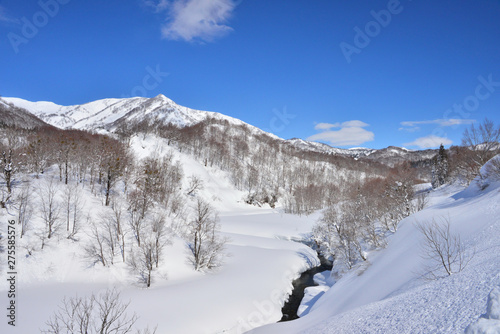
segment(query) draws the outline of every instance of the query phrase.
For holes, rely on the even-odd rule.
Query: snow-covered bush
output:
[[[486,189],[492,182],[496,182],[500,180],[500,155],[497,155],[488,161],[480,170],[478,175],[475,180],[474,180],[481,190]]]

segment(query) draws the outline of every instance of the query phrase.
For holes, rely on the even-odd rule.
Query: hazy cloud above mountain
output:
[[[406,121],[399,123],[403,126],[398,130],[403,130],[409,132],[415,132],[419,130],[421,125],[428,125],[432,124],[436,125],[440,127],[448,127],[462,125],[468,125],[472,124],[476,122],[476,120],[470,119],[438,119],[434,120],[414,121]]]
[[[421,149],[426,149],[438,147],[442,144],[445,146],[452,145],[453,141],[447,138],[437,136],[433,135],[429,135],[429,136],[418,138],[412,142],[406,143],[402,145],[407,146],[415,146]]]
[[[156,12],[165,12],[167,16],[166,24],[162,28],[162,36],[167,39],[191,42],[195,41],[210,42],[225,35],[233,30],[227,23],[231,17],[236,6],[236,2],[231,0],[177,0],[169,1],[165,0],[155,1],[146,0],[145,4],[154,8]]]
[[[370,126],[366,123],[358,120],[353,120],[341,123],[319,123],[315,125],[315,130],[322,131],[319,133],[308,137],[307,140],[312,141],[323,141],[328,143],[333,146],[357,146],[374,140],[374,133],[363,128]]]

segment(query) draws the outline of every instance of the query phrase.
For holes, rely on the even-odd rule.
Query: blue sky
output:
[[[463,130],[473,122],[481,122],[486,116],[500,125],[500,0],[494,0],[365,0],[286,0],[85,0],[0,0],[0,95],[36,101],[46,100],[65,105],[79,104],[103,98],[137,96],[153,97],[161,93],[182,105],[197,109],[215,111],[235,117],[285,138],[295,137],[326,142],[334,146],[383,148],[390,145],[403,146],[414,149],[459,144]]]

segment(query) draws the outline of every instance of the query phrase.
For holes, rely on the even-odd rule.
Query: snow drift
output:
[[[489,293],[491,298],[488,305],[496,305],[497,293],[491,291],[500,284],[500,242],[500,184],[496,167],[500,159],[498,155],[482,168],[481,175],[464,190],[447,185],[432,193],[430,206],[401,222],[398,232],[392,236],[386,249],[370,255],[370,266],[364,270],[360,268],[351,271],[330,288],[312,307],[307,315],[295,321],[270,325],[255,329],[252,333],[435,333],[462,333],[470,323],[477,321],[479,316],[484,313]],[[422,279],[429,264],[422,252],[423,238],[415,224],[445,216],[450,222],[452,231],[460,234],[465,251],[474,254],[468,266],[461,272],[439,279],[430,281]],[[496,311],[488,311],[477,324],[470,327],[478,333],[484,333],[477,329],[484,325],[490,330],[494,327]],[[488,310],[497,310],[489,306]]]

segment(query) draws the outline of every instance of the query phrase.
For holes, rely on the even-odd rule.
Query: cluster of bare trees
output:
[[[395,168],[384,178],[377,178],[345,184],[339,201],[334,202],[323,211],[322,217],[313,229],[313,237],[323,254],[341,268],[351,269],[358,261],[366,261],[366,250],[384,247],[386,243],[385,239],[388,234],[396,232],[399,222],[406,217],[423,208],[425,201],[415,195],[414,186],[416,180],[412,169],[407,163]]]
[[[475,177],[480,175],[479,171],[484,164],[496,155],[500,153],[500,126],[494,124],[494,122],[488,119],[486,119],[477,126],[473,124],[467,129],[464,132],[462,140],[462,146],[458,147],[451,147],[449,152],[450,166],[450,175],[453,180],[457,180],[465,184],[469,184]]]
[[[57,167],[59,180],[67,185],[72,181],[80,183],[87,183],[95,194],[102,194],[104,203],[108,205],[115,185],[130,166],[131,158],[126,146],[121,142],[110,137],[77,130],[61,130],[51,127],[43,127],[29,130],[16,128],[2,128],[0,136],[0,147],[2,174],[2,181],[0,205],[4,207],[11,198],[12,186],[16,174],[31,174],[37,177],[44,174],[51,165]]]
[[[94,334],[124,334],[128,333],[143,334],[152,334],[156,333],[156,329],[150,330],[149,328],[139,329],[133,328],[139,316],[134,313],[130,315],[127,312],[130,302],[126,303],[121,301],[120,294],[117,290],[106,290],[96,295],[97,294],[93,294],[87,297],[75,297],[63,300],[62,304],[59,309],[46,324],[47,329],[42,330],[42,333],[51,334],[83,333]]]
[[[128,136],[132,133],[153,133],[167,139],[169,144],[177,147],[180,151],[191,154],[207,167],[215,166],[227,172],[229,178],[237,189],[247,191],[247,196],[243,199],[250,204],[261,205],[267,203],[273,208],[281,198],[287,212],[298,214],[308,214],[329,204],[330,198],[335,195],[335,187],[346,180],[368,176],[379,176],[387,173],[388,167],[372,161],[355,161],[351,158],[326,153],[305,151],[243,124],[231,124],[226,120],[207,118],[206,120],[192,126],[180,128],[174,126],[143,122],[120,127],[123,136]]]
[[[193,209],[193,215],[188,225],[188,230],[187,234],[188,242],[188,246],[191,253],[191,260],[196,270],[200,271],[213,269],[220,266],[225,253],[225,245],[228,240],[220,235],[220,226],[218,222],[218,214],[210,204],[199,198],[196,203]]]
[[[135,162],[125,144],[112,138],[83,131],[71,130],[64,131],[48,127],[28,130],[13,128],[1,128],[0,135],[2,177],[0,187],[2,191],[1,205],[16,210],[22,238],[27,233],[39,240],[35,245],[30,237],[24,248],[29,254],[38,249],[42,250],[48,243],[63,237],[82,243],[87,258],[93,263],[108,267],[118,262],[127,263],[142,283],[149,287],[164,258],[165,249],[174,234],[184,237],[193,259],[193,267],[197,270],[210,270],[221,264],[226,240],[220,237],[216,211],[207,203],[197,198],[197,192],[203,189],[203,181],[196,175],[190,176],[187,189],[182,190],[183,171],[180,162],[175,160],[172,153],[161,156],[151,156]],[[90,193],[102,200],[103,207],[98,215],[84,210],[85,205],[84,198]],[[195,200],[198,205],[189,212],[186,199]]]
[[[183,168],[172,154],[134,161],[124,141],[83,131],[72,130],[64,131],[49,127],[29,130],[5,128],[0,132],[1,206],[13,205],[17,211],[22,236],[31,231],[41,240],[41,248],[57,234],[77,241],[82,230],[90,236],[85,251],[93,262],[108,266],[120,261],[127,263],[147,286],[151,284],[155,271],[160,265],[165,247],[172,233],[185,235],[195,269],[204,270],[216,267],[224,253],[225,240],[220,235],[216,212],[209,204],[200,200],[196,194],[204,188],[202,180],[195,175],[189,177],[186,189],[182,190]],[[181,151],[192,155],[207,167],[216,167],[225,171],[236,188],[247,191],[246,201],[251,204],[268,203],[272,208],[281,200],[287,213],[306,214],[326,207],[323,218],[315,229],[315,238],[328,255],[350,267],[360,260],[366,260],[365,249],[384,246],[384,234],[396,232],[399,221],[423,207],[425,201],[414,194],[415,168],[406,163],[392,168],[368,161],[355,161],[351,158],[318,152],[305,151],[244,125],[235,125],[223,120],[209,118],[203,122],[181,129],[171,125],[136,124],[121,130],[124,137],[136,132],[148,133],[155,132]],[[480,166],[498,152],[499,130],[487,120],[477,128],[473,126],[464,134],[464,147],[451,149],[448,153],[450,175],[459,174],[468,179],[476,175]],[[95,219],[83,210],[82,193],[85,189],[101,199],[106,213]],[[197,203],[191,213],[187,211],[186,198]],[[36,228],[30,223],[35,217],[44,225]],[[37,187],[33,187],[27,174],[36,180]],[[86,225],[81,225],[87,215]]]
[[[90,223],[91,238],[86,247],[87,256],[95,262],[107,266],[113,265],[117,259],[128,264],[132,270],[148,288],[152,283],[154,270],[158,268],[163,258],[164,247],[169,244],[172,233],[170,225],[171,220],[176,217],[183,217],[183,209],[182,196],[180,191],[183,174],[181,165],[174,160],[172,155],[167,155],[161,158],[149,157],[127,167],[132,171],[128,174],[127,187],[124,196],[110,196],[110,210],[96,221]]]

